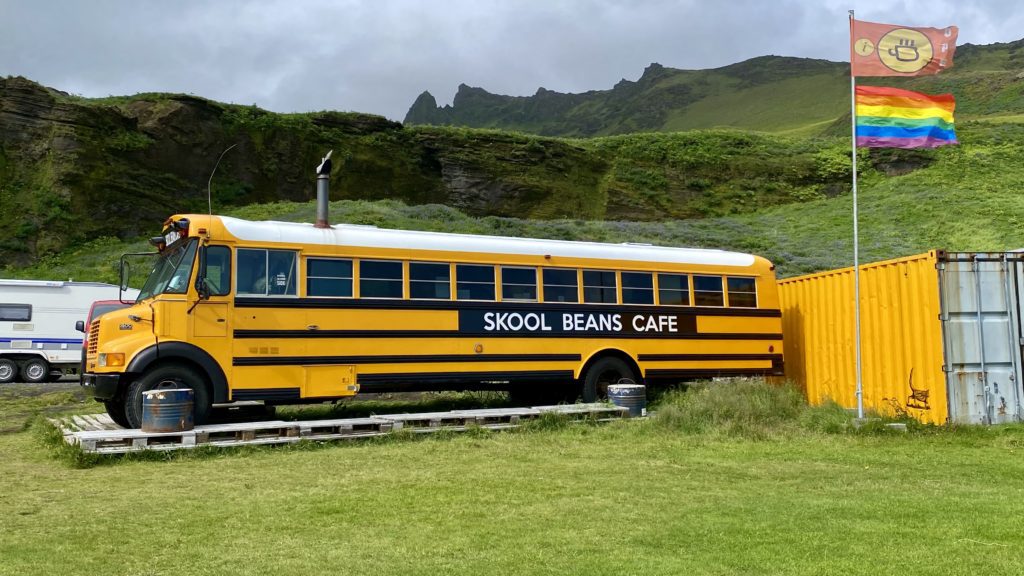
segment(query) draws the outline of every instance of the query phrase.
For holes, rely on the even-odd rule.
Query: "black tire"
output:
[[[142,420],[142,408],[143,392],[160,388],[192,388],[194,395],[194,424],[199,425],[205,424],[209,419],[212,405],[209,390],[202,376],[193,369],[186,366],[175,364],[168,364],[156,368],[145,373],[130,385],[123,401],[126,420],[130,428],[140,428]]]
[[[49,363],[40,358],[33,358],[24,362],[21,367],[21,376],[25,382],[34,384],[46,382],[49,377],[50,369]]]
[[[18,372],[18,367],[12,360],[4,358],[0,358],[0,384],[4,384],[13,382]]]
[[[107,412],[110,417],[115,423],[124,428],[131,428],[125,412],[125,405],[123,401],[115,400],[108,400],[103,402]]]
[[[628,379],[636,383],[637,376],[629,365],[621,359],[613,356],[607,356],[597,360],[588,368],[583,380],[581,395],[583,401],[588,403],[607,398],[607,385],[618,383],[621,379]]]

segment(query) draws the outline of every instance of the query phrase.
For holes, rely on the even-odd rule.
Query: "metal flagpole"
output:
[[[863,401],[862,372],[860,293],[859,252],[858,212],[857,193],[857,156],[856,121],[855,76],[853,72],[854,61],[853,42],[854,10],[849,10],[850,26],[850,42],[851,46],[850,61],[851,68],[850,73],[851,96],[852,176],[853,220],[854,291],[856,371],[856,385],[857,413],[859,419],[864,417]]]

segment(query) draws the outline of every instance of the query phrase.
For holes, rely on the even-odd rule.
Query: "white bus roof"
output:
[[[34,280],[12,279],[0,279],[0,286],[27,287],[40,287],[59,288],[67,286],[81,286],[104,287],[116,287],[115,285],[98,282],[55,281],[51,280]]]
[[[754,257],[748,254],[712,249],[679,248],[625,243],[620,244],[447,233],[384,229],[362,225],[338,224],[325,229],[316,228],[312,224],[269,221],[257,222],[222,216],[221,220],[228,232],[240,240],[262,242],[271,242],[438,251],[553,256],[646,262],[747,267],[754,263]]]

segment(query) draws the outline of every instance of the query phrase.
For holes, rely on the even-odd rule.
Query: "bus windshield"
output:
[[[163,293],[186,293],[197,244],[194,238],[166,251],[160,255],[138,296],[136,301],[141,301]]]

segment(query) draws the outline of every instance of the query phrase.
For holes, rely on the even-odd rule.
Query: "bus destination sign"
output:
[[[692,315],[666,314],[654,312],[642,313],[541,311],[534,312],[470,310],[459,310],[459,331],[467,333],[521,334],[567,334],[592,335],[648,334],[667,335],[696,333],[696,317]]]

